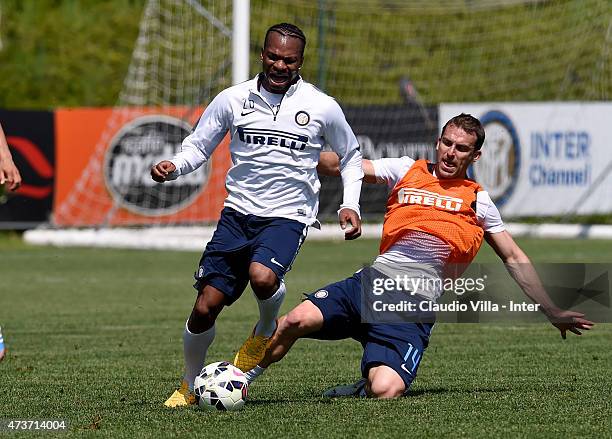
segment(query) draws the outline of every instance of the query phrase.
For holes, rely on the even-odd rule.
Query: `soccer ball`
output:
[[[200,373],[195,379],[194,384],[194,391],[199,407],[206,409],[229,411],[239,410],[245,403],[248,391],[248,382],[243,372],[239,369],[228,362],[217,362],[205,366]]]

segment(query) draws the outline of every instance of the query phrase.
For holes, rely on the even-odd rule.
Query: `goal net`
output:
[[[607,0],[468,0],[464,1],[342,0],[250,0],[250,76],[260,71],[259,53],[266,28],[278,22],[293,22],[303,29],[308,39],[302,76],[338,100],[360,140],[365,157],[396,156],[431,157],[438,128],[436,105],[441,102],[574,101],[609,100],[611,92],[610,45],[612,38],[611,5]],[[150,0],[145,6],[131,64],[115,108],[93,154],[74,187],[55,208],[54,223],[58,227],[200,224],[216,220],[225,197],[224,175],[230,165],[226,142],[216,151],[209,165],[173,184],[155,185],[148,176],[151,164],[172,155],[213,96],[231,84],[231,50],[232,0]],[[334,217],[342,193],[339,179],[323,179],[320,213],[323,219]],[[361,202],[366,218],[382,220],[386,190],[364,186]]]
[[[206,105],[217,93],[231,84],[231,1],[169,0],[148,0],[143,13],[138,36],[122,91],[91,157],[77,182],[54,208],[53,224],[60,227],[107,227],[111,226],[201,223],[214,220],[220,211],[225,195],[224,180],[229,164],[227,141],[223,142],[210,162],[184,178],[163,184],[153,182],[149,174],[151,165],[172,156],[180,147],[181,142],[189,133]]]

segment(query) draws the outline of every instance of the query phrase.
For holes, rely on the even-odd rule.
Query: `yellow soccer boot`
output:
[[[179,389],[175,390],[171,396],[165,401],[164,406],[172,408],[179,407],[183,406],[196,405],[196,400],[195,396],[188,386],[187,382],[183,380]]]
[[[236,354],[233,364],[245,373],[257,366],[262,359],[264,358],[266,350],[271,340],[272,336],[267,337],[260,335],[255,335],[255,328],[252,333],[243,344]]]

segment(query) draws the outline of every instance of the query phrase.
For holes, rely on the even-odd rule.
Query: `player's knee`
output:
[[[189,329],[193,332],[198,333],[209,328],[213,325],[220,310],[212,304],[207,301],[204,295],[199,295],[191,314],[189,321]]]
[[[368,382],[369,396],[374,398],[387,399],[401,397],[405,391],[405,385],[402,380],[391,379],[388,377],[379,377],[375,376]]]
[[[279,323],[279,329],[280,334],[286,335],[290,336],[299,334],[306,329],[306,322],[302,313],[294,310],[285,316]]]
[[[278,328],[279,334],[291,338],[299,338],[319,330],[323,327],[323,317],[321,311],[313,304],[309,301],[304,301],[285,316],[280,319]]]
[[[202,319],[207,319],[211,317],[211,311],[209,306],[205,301],[201,301],[197,300],[193,310],[194,317],[199,320]]]
[[[249,275],[251,286],[256,295],[260,295],[262,293],[266,293],[273,294],[277,286],[278,282],[276,274],[270,269],[260,264],[252,264],[249,270]]]
[[[188,326],[189,330],[194,333],[199,333],[209,328],[213,325],[215,320],[215,316],[210,312],[210,308],[204,304],[200,304],[196,303],[189,319]]]

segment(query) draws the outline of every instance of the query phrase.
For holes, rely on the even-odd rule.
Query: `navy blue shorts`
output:
[[[205,285],[210,285],[221,291],[226,297],[226,304],[230,305],[241,296],[249,281],[249,266],[251,262],[258,262],[271,269],[280,281],[289,270],[306,236],[308,227],[304,224],[294,220],[276,217],[260,217],[253,215],[240,213],[225,206],[212,238],[207,245],[199,263],[199,267],[195,275],[196,282],[193,287],[200,291]]]
[[[352,338],[360,342],[364,350],[361,365],[362,377],[367,378],[369,369],[374,366],[385,365],[396,371],[404,381],[407,391],[415,377],[424,352],[428,345],[433,323],[363,323],[361,316],[361,271],[344,280],[331,284],[305,297],[319,308],[323,315],[324,321],[322,329],[307,336],[311,338],[325,340],[336,340]]]

